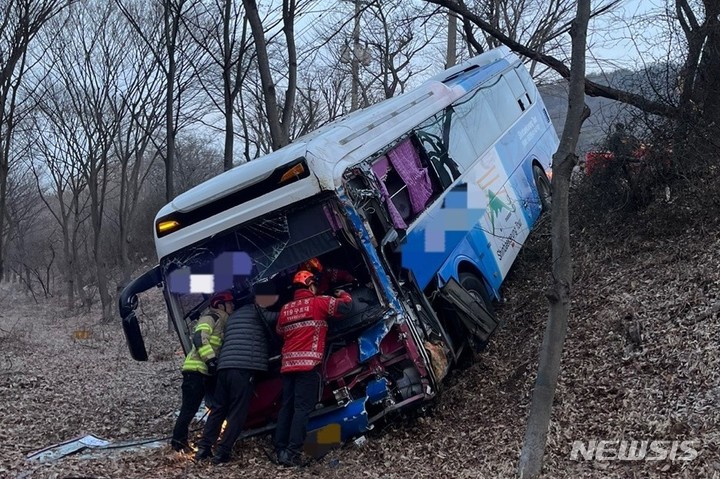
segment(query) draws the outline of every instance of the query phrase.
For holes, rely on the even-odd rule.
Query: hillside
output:
[[[618,121],[628,122],[634,110],[633,108],[616,101],[601,97],[586,96],[585,101],[591,112],[590,116],[583,124],[578,143],[578,151],[582,154],[593,148],[604,140],[607,136],[611,126]],[[619,70],[603,75],[589,75],[589,79],[597,83],[637,93],[641,93],[662,88],[658,85],[651,86],[648,80],[647,73]],[[539,86],[539,90],[558,135],[561,136],[562,130],[567,112],[567,82],[563,81],[558,83],[543,84]],[[658,73],[657,78],[666,78],[662,74]]]
[[[0,394],[7,406],[0,420],[0,476],[30,478],[90,477],[157,478],[279,477],[378,478],[437,477],[512,477],[516,468],[547,309],[542,287],[548,284],[549,220],[546,216],[523,250],[508,279],[498,314],[506,323],[471,368],[453,375],[435,408],[428,416],[406,423],[398,422],[371,434],[364,447],[349,446],[300,471],[281,470],[269,463],[259,446],[267,444],[265,437],[239,444],[240,459],[224,466],[198,465],[167,447],[97,460],[70,458],[46,465],[26,464],[25,453],[86,433],[113,440],[165,437],[173,426],[173,413],[180,403],[180,362],[176,338],[165,331],[165,320],[158,302],[143,298],[144,327],[148,333],[151,361],[139,364],[129,358],[119,324],[98,325],[94,315],[66,316],[54,301],[36,306],[12,285],[2,284],[0,327]],[[573,245],[575,280],[570,325],[548,443],[545,472],[546,478],[720,477],[720,229],[717,181],[694,194],[677,195],[671,203],[658,203],[641,212],[595,220],[587,208],[573,207]],[[622,462],[573,461],[570,457],[572,440],[694,440],[701,455],[691,462],[652,461]],[[72,339],[74,330],[90,328],[90,339]]]
[[[578,144],[578,150],[583,153],[591,149],[606,138],[609,127],[623,117],[628,107],[608,99],[588,96],[585,103],[591,108],[591,115],[583,124]],[[559,137],[561,136],[567,110],[567,83],[540,86],[539,90]]]

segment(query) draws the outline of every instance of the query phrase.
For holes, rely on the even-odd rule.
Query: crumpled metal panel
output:
[[[163,447],[167,445],[167,440],[163,439],[135,440],[113,442],[100,439],[92,435],[86,435],[47,447],[39,451],[30,454],[25,458],[29,462],[35,462],[44,463],[56,461],[71,455],[76,458],[85,459],[94,459],[107,457],[124,452],[137,452],[144,449],[151,449]]]
[[[84,449],[89,448],[107,446],[111,442],[103,440],[91,435],[87,435],[65,441],[45,448],[30,454],[25,459],[29,461],[46,462],[51,462],[66,456],[74,454]]]
[[[388,332],[393,322],[392,320],[395,314],[392,310],[384,316],[383,320],[379,322],[362,333],[358,338],[359,354],[359,360],[361,363],[366,361],[380,352],[380,344],[381,342]]]
[[[356,231],[360,233],[361,237],[360,239],[370,261],[373,272],[384,271],[381,262],[370,239],[361,219],[343,191],[339,191],[338,194],[341,200],[346,207],[345,210]],[[402,311],[402,307],[393,290],[388,277],[384,274],[380,274],[375,276],[379,282],[382,289],[382,293],[391,306],[397,311]]]
[[[365,331],[359,338],[360,363],[379,353],[379,345],[394,323],[403,319],[402,313],[403,309],[393,290],[387,275],[383,273],[374,275],[380,284],[382,294],[393,310],[387,312],[379,323]],[[346,213],[356,229],[361,235],[360,239],[370,261],[370,266],[375,272],[384,270],[361,219],[354,208],[350,204],[344,191],[339,191],[340,200],[346,205]]]
[[[381,401],[385,399],[388,395],[388,379],[383,377],[379,379],[373,380],[368,383],[366,389],[366,394],[368,398],[368,402],[371,404],[376,404]]]
[[[304,450],[310,455],[317,458],[323,456],[331,450],[339,447],[345,442],[352,438],[360,435],[369,430],[369,422],[368,415],[365,405],[369,397],[363,397],[348,403],[343,407],[321,416],[311,419],[307,428],[308,432],[305,443]]]

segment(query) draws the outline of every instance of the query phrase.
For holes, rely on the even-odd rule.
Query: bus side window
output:
[[[407,227],[406,220],[416,216],[424,210],[435,193],[435,189],[427,168],[423,164],[420,156],[411,138],[407,138],[375,162],[371,167],[381,184],[381,191],[392,220],[395,226],[403,229]]]
[[[438,171],[436,167],[430,159],[428,154],[422,146],[421,140],[414,133],[410,137],[414,148],[418,155],[422,166],[427,169],[429,178],[432,186],[432,195],[431,200],[438,196],[446,187],[442,182]],[[447,177],[448,171],[443,168],[443,172]]]
[[[525,96],[529,104],[534,103],[536,96],[537,89],[533,80],[530,74],[524,66],[520,65],[514,70],[524,87],[525,92]]]
[[[493,111],[488,98],[491,94],[490,89],[478,89],[469,96],[460,100],[453,105],[455,113],[452,127],[454,140],[451,144],[451,150],[465,169],[471,168],[479,158],[483,156],[502,134],[503,130],[498,122],[497,116]],[[516,104],[515,108],[519,110]]]
[[[522,111],[517,101],[525,92],[517,76],[513,72],[509,72],[499,78],[497,82],[486,92],[485,97],[501,131],[502,132],[506,131],[522,115]],[[513,86],[517,88],[518,84],[522,91],[516,96]],[[515,80],[512,84],[508,79]]]
[[[425,159],[435,176],[441,192],[448,188],[460,175],[458,166],[454,159],[450,156],[448,148],[453,111],[450,107],[446,111],[431,118],[424,124],[419,126],[414,133],[417,140],[420,146],[418,149],[422,158]]]
[[[527,107],[525,104],[526,98],[529,99],[524,86],[515,70],[506,73],[504,76],[509,86],[511,91],[517,102],[520,107],[521,111],[525,111]]]

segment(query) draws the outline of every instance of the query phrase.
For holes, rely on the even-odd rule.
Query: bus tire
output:
[[[532,168],[533,176],[537,191],[540,198],[541,206],[543,212],[550,211],[552,204],[552,190],[550,181],[541,166],[537,164],[533,164]]]
[[[459,282],[462,287],[477,299],[482,300],[490,313],[494,317],[495,314],[493,305],[484,283],[482,279],[481,279],[473,273],[469,272],[461,272],[459,275]]]
[[[458,278],[461,285],[465,290],[477,299],[481,300],[485,305],[490,314],[494,317],[495,314],[493,306],[483,280],[479,278],[476,274],[469,272],[460,272]],[[474,364],[477,354],[476,344],[469,334],[468,334],[462,354],[458,358],[456,366],[460,371],[468,368]]]

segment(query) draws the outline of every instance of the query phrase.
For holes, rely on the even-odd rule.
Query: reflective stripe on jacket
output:
[[[344,292],[337,298],[326,296],[315,296],[310,290],[300,289],[295,292],[293,301],[286,304],[281,310],[277,325],[277,331],[284,341],[282,352],[282,362],[281,373],[308,371],[321,363],[324,354],[327,329],[327,319],[332,318],[340,318],[351,310],[352,298],[348,293]]]
[[[193,332],[193,347],[186,357],[181,371],[192,371],[207,374],[207,367],[206,362],[216,357],[221,346],[226,322],[228,317],[227,313],[220,309],[209,308],[205,314],[198,321]]]

